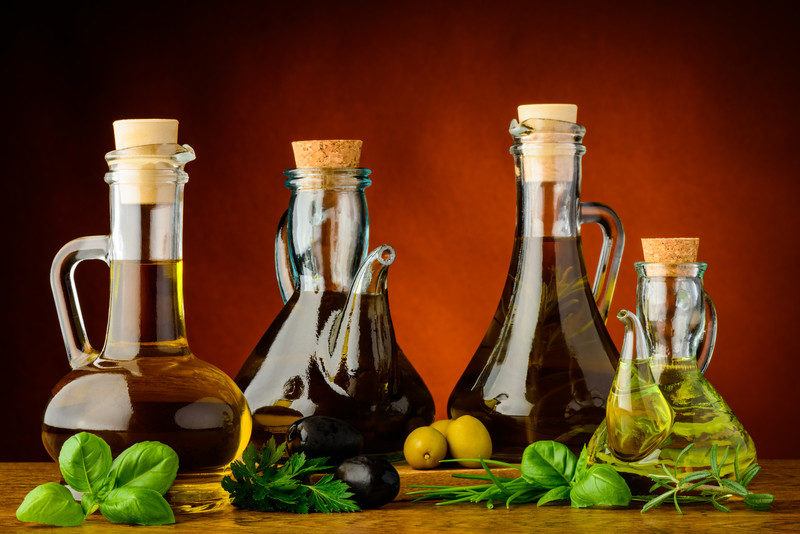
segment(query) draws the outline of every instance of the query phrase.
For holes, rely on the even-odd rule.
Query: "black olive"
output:
[[[334,466],[344,459],[356,455],[361,451],[363,444],[363,437],[360,432],[347,422],[335,418],[323,416],[309,416],[296,421],[288,428],[286,438],[288,453],[298,453],[303,452],[308,458],[327,457]]]
[[[394,500],[400,490],[400,477],[393,465],[384,459],[364,456],[358,456],[344,461],[336,470],[335,477],[343,481],[347,484],[354,495],[353,498],[362,509],[378,508]]]

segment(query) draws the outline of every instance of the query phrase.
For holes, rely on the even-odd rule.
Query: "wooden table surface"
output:
[[[428,502],[421,503],[397,502],[378,510],[347,514],[315,514],[305,515],[240,511],[231,507],[221,512],[191,516],[177,516],[178,524],[162,527],[131,527],[109,524],[97,513],[79,528],[48,528],[22,524],[15,519],[15,510],[27,492],[36,485],[60,479],[57,466],[51,463],[0,463],[0,478],[3,488],[0,504],[0,530],[58,531],[66,533],[71,531],[94,532],[142,531],[150,529],[216,533],[237,532],[278,532],[294,534],[297,529],[312,529],[316,532],[381,532],[385,534],[444,532],[494,532],[498,533],[555,531],[604,533],[618,532],[655,531],[709,532],[739,530],[754,532],[800,530],[800,460],[763,460],[761,472],[752,484],[751,490],[775,494],[776,501],[771,512],[757,512],[746,509],[742,503],[732,503],[732,513],[717,512],[708,506],[697,507],[685,506],[682,516],[669,505],[641,515],[638,508],[623,510],[572,509],[567,506],[537,507],[531,504],[514,506],[510,510],[500,507],[488,511],[483,505],[469,504],[441,507]]]

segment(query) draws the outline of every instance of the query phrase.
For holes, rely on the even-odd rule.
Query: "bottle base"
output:
[[[176,514],[187,514],[210,513],[219,511],[230,505],[230,495],[221,487],[221,482],[224,476],[231,472],[226,469],[209,472],[197,473],[179,473],[165,497]]]

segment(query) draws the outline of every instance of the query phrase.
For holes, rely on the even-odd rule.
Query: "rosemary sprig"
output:
[[[760,470],[759,464],[753,464],[743,471],[740,470],[738,451],[735,452],[734,463],[734,479],[723,478],[720,467],[727,461],[728,448],[720,463],[718,459],[718,448],[714,444],[710,451],[710,469],[699,471],[680,477],[678,472],[680,461],[691,449],[694,444],[690,444],[677,455],[672,471],[662,464],[663,475],[649,475],[654,483],[650,489],[651,494],[660,490],[664,491],[656,495],[633,496],[632,500],[645,502],[641,511],[644,513],[671,500],[676,510],[682,514],[680,504],[701,503],[710,504],[719,511],[730,512],[729,508],[722,503],[735,497],[743,500],[744,504],[752,509],[762,511],[769,510],[774,500],[774,496],[770,494],[762,494],[750,492],[747,487]]]

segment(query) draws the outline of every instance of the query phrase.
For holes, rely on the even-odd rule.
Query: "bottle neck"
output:
[[[651,357],[658,363],[695,361],[705,330],[703,275],[706,266],[702,263],[674,265],[654,263],[637,263],[636,268],[638,273],[637,290],[637,314],[644,328]],[[676,268],[683,269],[679,273]]]
[[[365,189],[370,183],[368,169],[294,169],[286,173],[289,178],[286,183],[292,191],[287,221],[290,259],[300,291],[326,291],[347,292],[351,288],[355,276],[368,254],[369,222]]]
[[[175,171],[159,171],[157,179],[145,183],[110,173],[108,179],[111,184],[111,295],[108,326],[103,358],[126,360],[139,356],[176,355],[189,354],[184,315],[182,275],[182,228],[184,179]]]
[[[558,165],[563,168],[568,168],[570,179],[556,181],[542,178],[542,162],[533,156],[518,156],[516,161],[517,169],[517,220],[516,233],[517,237],[579,237],[579,199],[580,165],[579,157],[569,158]]]
[[[514,157],[518,191],[518,210],[517,237],[577,237],[579,233],[579,202],[581,178],[581,159],[586,150],[581,143],[584,131],[583,127],[575,124],[548,120],[532,120],[521,125],[512,121],[511,132],[515,141],[510,151]]]

